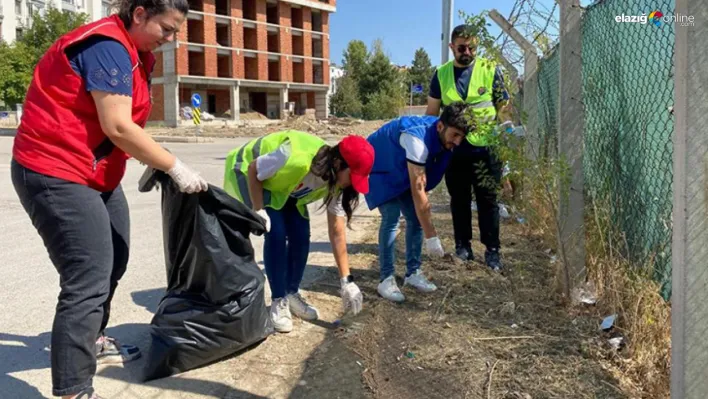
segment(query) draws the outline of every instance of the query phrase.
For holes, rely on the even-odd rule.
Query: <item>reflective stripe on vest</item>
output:
[[[470,105],[477,121],[480,125],[473,131],[469,132],[466,137],[469,143],[475,146],[486,146],[489,142],[489,135],[493,132],[496,122],[496,110],[492,101],[492,93],[496,63],[484,58],[477,58],[470,79],[467,92],[467,96],[464,101]],[[454,62],[451,61],[439,67],[437,72],[442,94],[441,98],[443,105],[448,105],[453,102],[463,101],[458,92],[454,74]]]
[[[492,101],[491,101],[480,102],[482,103],[473,104],[472,103],[471,108],[478,108],[493,107],[493,105]]]
[[[232,170],[235,171],[238,188],[244,204],[250,208],[254,208],[249,194],[248,179],[245,173],[241,169],[243,165],[243,154],[247,144],[240,148],[236,156],[236,161]],[[260,155],[260,145],[263,137],[259,137],[256,141],[251,150],[253,160],[257,159]],[[271,193],[267,190],[263,190],[263,196],[264,206],[270,205],[271,199]]]

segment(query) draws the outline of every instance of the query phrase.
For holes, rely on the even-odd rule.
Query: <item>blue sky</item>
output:
[[[434,66],[441,60],[440,41],[442,18],[442,0],[337,0],[337,12],[330,17],[330,60],[341,66],[342,54],[350,40],[358,39],[370,46],[373,41],[378,38],[382,39],[384,47],[392,62],[399,65],[410,65],[416,49],[422,47],[428,52]],[[491,1],[469,0],[454,0],[455,25],[462,22],[457,11],[461,9],[468,13],[478,13],[484,9],[496,8],[505,17],[511,10],[515,0],[497,0]]]
[[[416,49],[422,47],[428,52],[433,65],[439,64],[441,59],[440,40],[442,20],[442,0],[337,0],[337,12],[330,17],[330,60],[341,66],[342,54],[350,40],[358,39],[364,41],[369,47],[376,38],[382,39],[385,49],[394,64],[410,66]],[[458,11],[463,10],[467,13],[478,13],[485,9],[496,8],[502,15],[507,16],[514,4],[515,0],[454,0],[455,25],[461,23]],[[490,29],[494,35],[500,31],[494,23]],[[553,0],[540,0],[552,5]]]

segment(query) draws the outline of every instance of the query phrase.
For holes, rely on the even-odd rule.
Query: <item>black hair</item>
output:
[[[338,196],[338,189],[336,186],[337,172],[348,169],[348,165],[340,153],[338,145],[333,146],[323,145],[313,159],[310,170],[314,175],[319,177],[326,181],[328,186],[328,192],[322,204],[322,208],[326,207]],[[350,223],[354,209],[358,206],[359,200],[359,193],[350,186],[342,190],[342,207],[346,215],[347,221],[347,227],[351,228]]]
[[[451,35],[451,42],[453,42],[458,38],[460,37],[465,38],[471,38],[475,37],[470,26],[466,25],[462,24],[464,25],[459,25],[454,28]]]
[[[440,120],[446,127],[452,127],[460,130],[466,132],[473,130],[473,126],[470,126],[470,118],[468,114],[469,104],[457,101],[459,102],[454,102],[444,107]]]
[[[189,0],[117,0],[113,6],[117,11],[119,16],[125,25],[126,29],[131,27],[132,21],[132,17],[134,12],[137,7],[143,7],[147,12],[149,18],[163,13],[170,10],[176,10],[185,15],[189,12]]]

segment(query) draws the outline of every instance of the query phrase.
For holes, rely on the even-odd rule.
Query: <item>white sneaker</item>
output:
[[[271,320],[276,331],[283,333],[291,332],[293,328],[292,318],[288,304],[288,298],[276,298],[271,302],[270,314]]]
[[[301,319],[310,321],[317,320],[319,315],[317,309],[308,304],[300,294],[301,293],[296,293],[287,295],[287,299],[289,304],[289,308],[292,313],[293,314]]]
[[[415,273],[405,278],[404,283],[404,287],[408,285],[412,286],[418,290],[422,292],[432,292],[437,289],[436,285],[429,281],[422,273],[419,268]]]
[[[397,285],[394,275],[391,275],[380,283],[377,288],[378,293],[384,298],[396,302],[403,302],[405,299],[405,297]]]

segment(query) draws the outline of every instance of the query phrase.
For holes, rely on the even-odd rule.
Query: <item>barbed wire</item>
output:
[[[553,48],[559,39],[559,17],[558,2],[554,0],[552,6],[548,5],[545,0],[516,0],[506,18],[515,29],[542,51],[546,52]],[[518,69],[523,69],[524,57],[524,51],[506,33],[502,32],[496,37],[495,41],[501,50],[502,56],[511,64]]]

